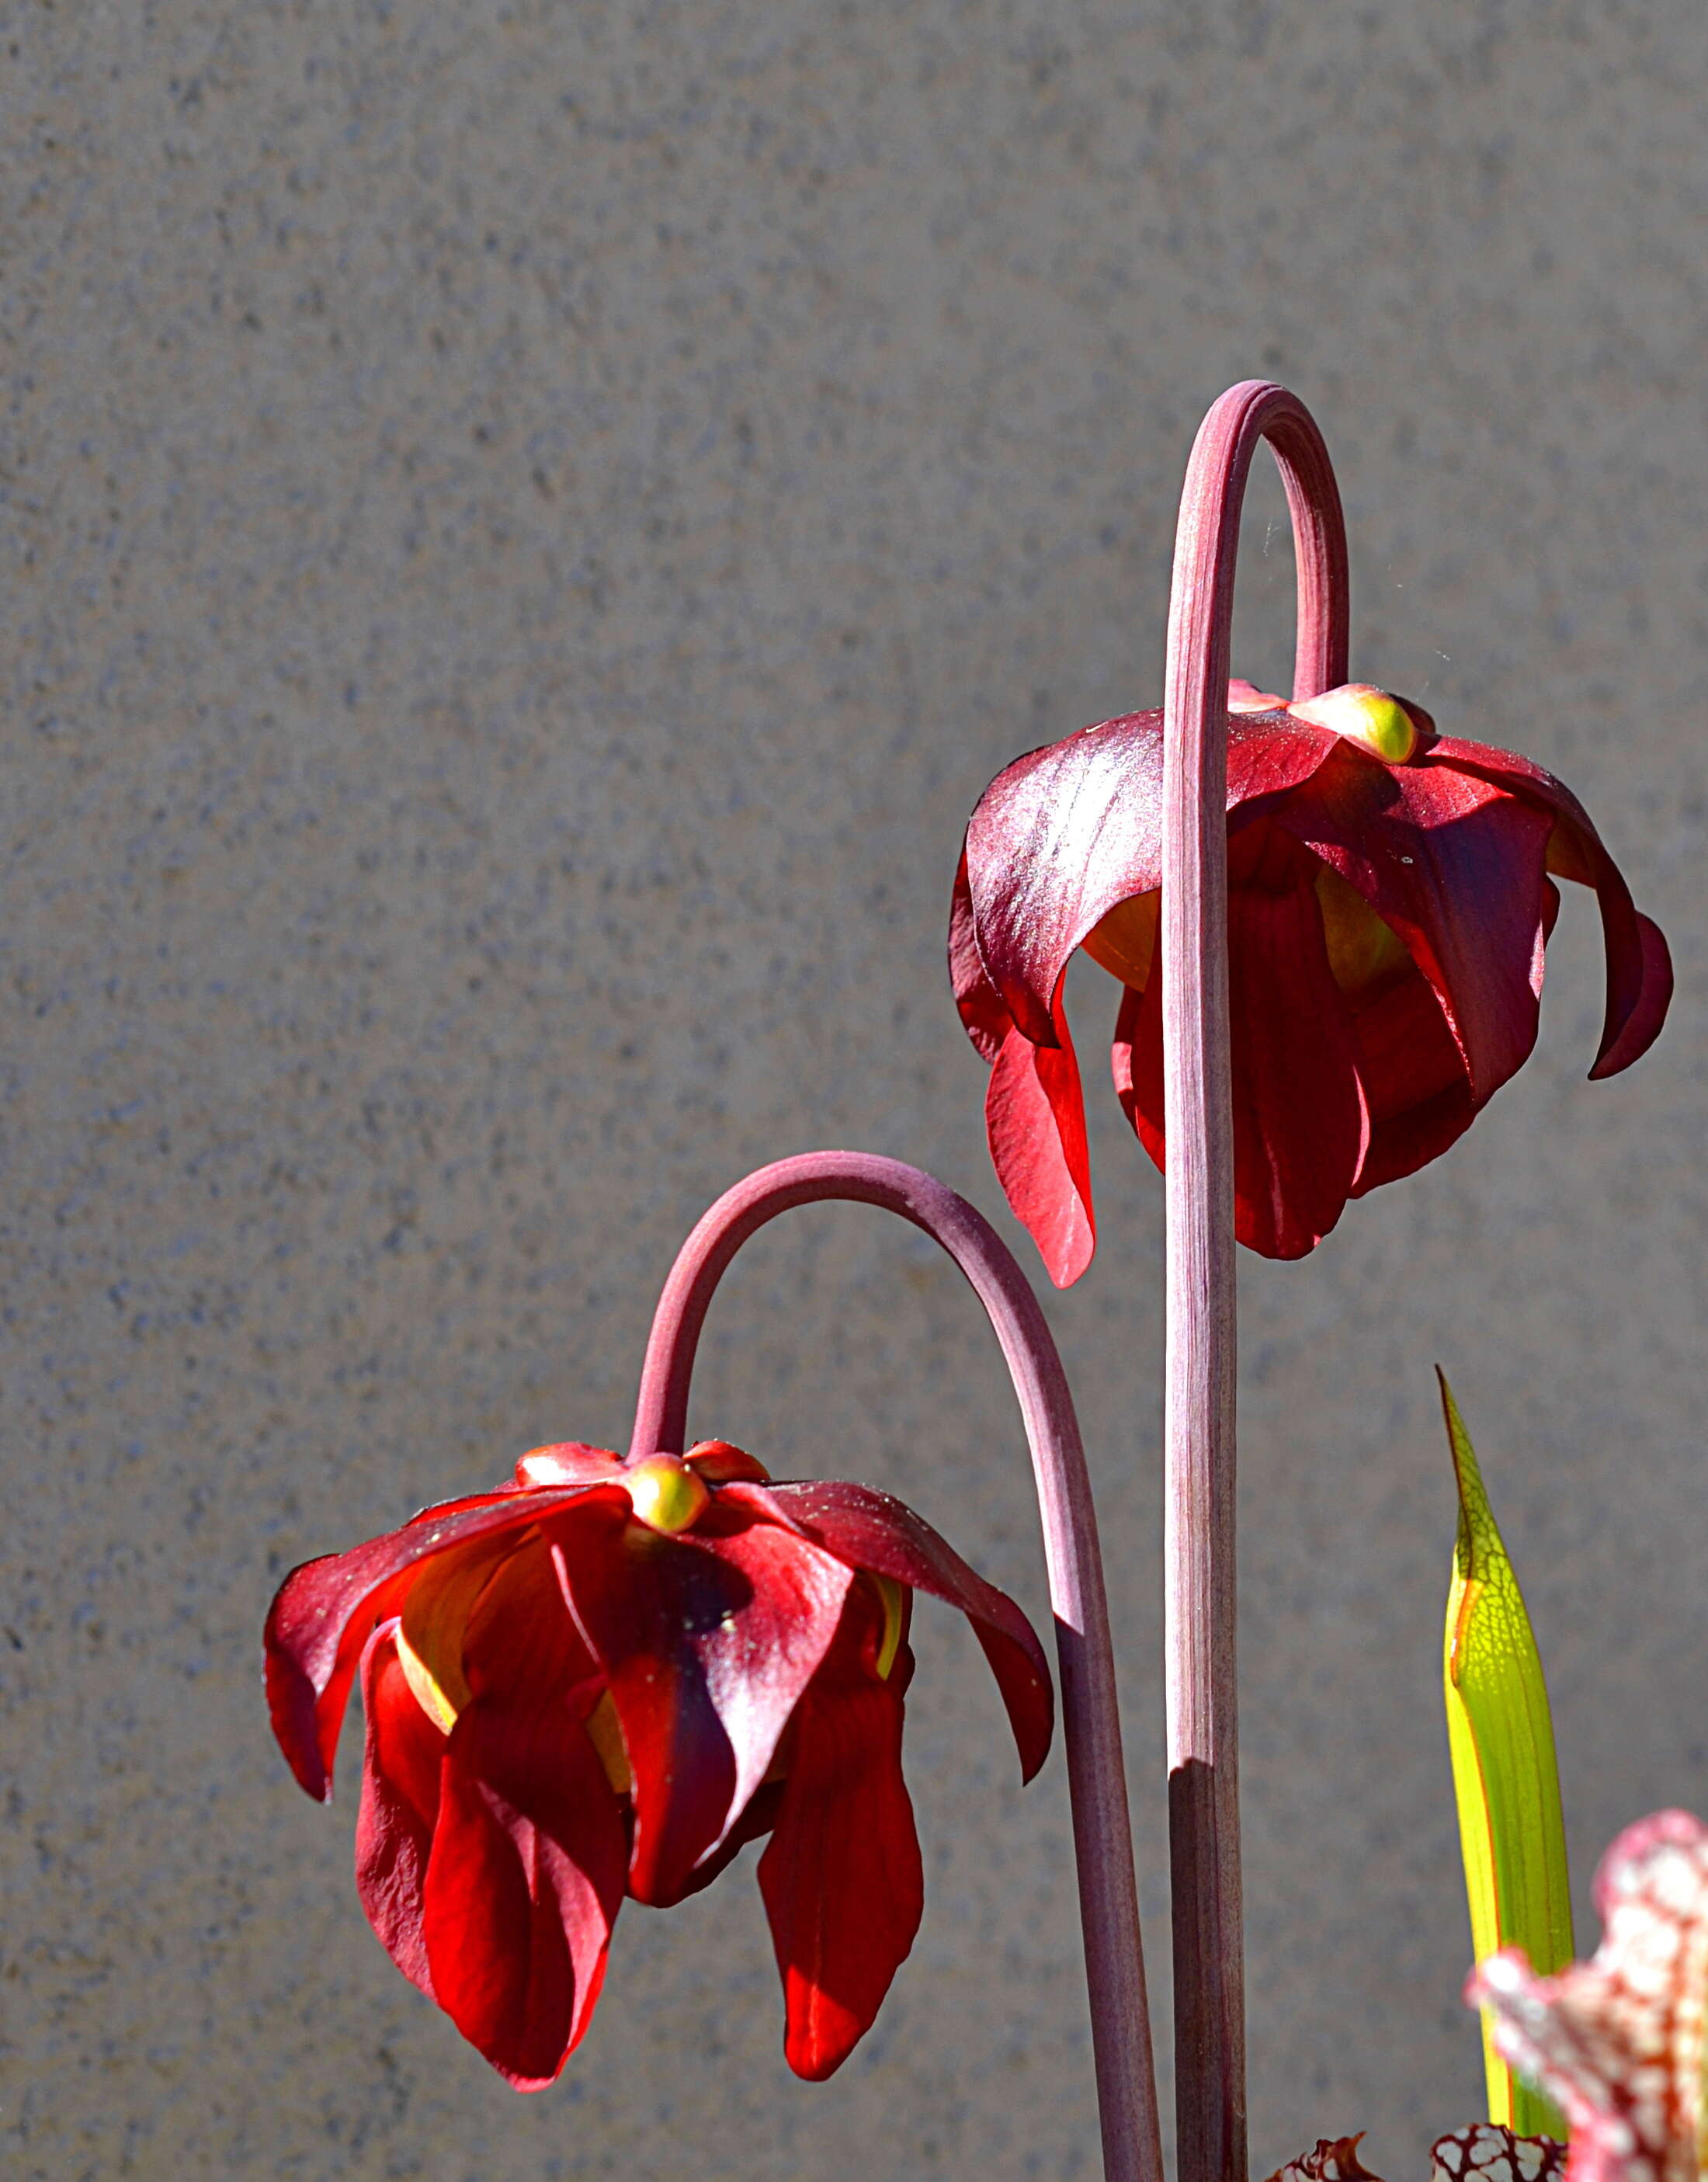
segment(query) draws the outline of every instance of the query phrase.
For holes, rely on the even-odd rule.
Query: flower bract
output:
[[[1536,1036],[1545,944],[1558,909],[1557,878],[1590,886],[1600,900],[1606,964],[1606,1016],[1592,1077],[1628,1067],[1657,1035],[1670,999],[1672,973],[1661,933],[1641,914],[1582,806],[1553,776],[1516,753],[1440,735],[1422,708],[1357,684],[1296,705],[1237,681],[1229,688],[1228,921],[1236,1235],[1268,1257],[1300,1257],[1334,1227],[1348,1199],[1415,1171],[1445,1150],[1529,1054]],[[1015,761],[989,786],[970,821],[949,930],[951,972],[966,1031],[992,1069],[986,1110],[991,1151],[1003,1188],[1059,1287],[1079,1277],[1095,1247],[1092,1195],[1079,1072],[1061,1002],[1066,966],[1081,948],[1123,986],[1111,1055],[1116,1089],[1136,1133],[1158,1167],[1164,1164],[1160,951],[1163,714],[1158,709],[1110,719]]]
[[[275,1597],[266,1629],[268,1692],[275,1734],[301,1785],[328,1798],[340,1719],[359,1676],[367,1719],[356,1878],[365,1913],[395,1963],[515,2086],[533,2090],[553,2080],[589,2024],[622,1899],[667,1906],[710,1882],[747,1841],[770,1836],[757,1871],[784,1986],[788,2062],[803,2077],[828,2076],[869,2027],[920,1921],[923,1872],[900,1756],[912,1593],[928,1591],[965,1612],[994,1671],[1028,1779],[1044,1761],[1052,1732],[1053,1693],[1041,1648],[1020,1609],[977,1576],[922,1520],[890,1496],[848,1482],[772,1483],[755,1459],[720,1441],[633,1463],[578,1443],[534,1450],[501,1489],[429,1508],[391,1533],[295,1570]]]

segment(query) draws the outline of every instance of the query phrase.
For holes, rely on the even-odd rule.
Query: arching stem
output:
[[[1313,696],[1346,680],[1348,619],[1346,551],[1339,496],[1321,435],[1302,404],[1279,385],[1248,380],[1225,392],[1207,414],[1192,449],[1180,505],[1170,599],[1164,706],[1162,954],[1168,1243],[1165,1484],[1167,1699],[1179,2182],[1246,2182],[1246,2140],[1235,1672],[1234,1170],[1227,963],[1226,695],[1239,515],[1252,457],[1260,439],[1269,440],[1281,472],[1293,522],[1299,592],[1294,696]]]
[[[1053,1341],[1031,1288],[1007,1249],[975,1208],[927,1174],[894,1160],[850,1152],[826,1150],[782,1160],[759,1170],[720,1197],[685,1242],[663,1289],[649,1339],[630,1454],[683,1450],[690,1376],[700,1328],[718,1281],[743,1240],[789,1207],[836,1199],[872,1204],[899,1215],[939,1242],[966,1277],[988,1315],[1010,1371],[1032,1457],[1054,1620],[1105,2170],[1108,2182],[1163,2182],[1145,1982],[1113,1659],[1094,1511],[1074,1408]]]

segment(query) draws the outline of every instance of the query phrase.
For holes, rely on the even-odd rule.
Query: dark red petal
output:
[[[1315,776],[1274,805],[1273,819],[1338,872],[1396,930],[1436,990],[1464,1055],[1474,1103],[1479,1105],[1515,1072],[1534,1046],[1538,1021],[1545,851],[1551,819],[1537,806],[1440,760],[1440,745],[1413,763],[1393,767],[1345,742]]]
[[[576,1519],[575,1511],[556,1519],[547,1534],[528,1539],[497,1567],[482,1589],[469,1612],[462,1636],[462,1670],[473,1695],[505,1697],[522,1682],[544,1703],[548,1692],[554,1699],[598,1675],[598,1664],[583,1639],[564,1598],[550,1541],[571,1535]]]
[[[1018,1028],[1009,1031],[998,1054],[987,1090],[986,1106],[987,1137],[993,1164],[1012,1211],[1033,1237],[1051,1280],[1059,1288],[1069,1287],[1087,1268],[1095,1250],[1095,1229],[1083,1101],[1077,1063],[1059,1005],[1056,1044],[1036,1047]]]
[[[1018,1027],[1037,1044],[1054,1044],[1052,1005],[1066,961],[1081,939],[1117,901],[1158,884],[1162,757],[1160,710],[1111,719],[1014,761],[987,787],[970,822],[965,857],[973,919],[986,971]]]
[[[1137,1137],[1159,1171],[1165,1171],[1162,1064],[1162,982],[1159,966],[1142,993],[1129,988],[1123,992],[1111,1048],[1112,1076],[1117,1096]]]
[[[769,1481],[770,1472],[763,1464],[741,1448],[721,1440],[707,1440],[694,1443],[685,1451],[682,1459],[709,1484],[720,1486],[736,1481],[762,1483]]]
[[[809,1536],[776,1494],[773,1481],[768,1476],[763,1483],[749,1480],[737,1480],[718,1487],[717,1497],[721,1514],[727,1515],[738,1509],[759,1520],[780,1526],[803,1538]]]
[[[1370,1149],[1351,1197],[1361,1198],[1379,1186],[1409,1176],[1445,1152],[1468,1128],[1476,1114],[1467,1083],[1462,1081],[1386,1121],[1373,1124]]]
[[[1017,760],[987,788],[970,822],[965,854],[968,894],[978,955],[1014,1022],[1036,1044],[1051,1047],[1060,1033],[1052,1006],[1067,959],[1106,913],[1119,902],[1156,888],[1161,881],[1162,714],[1157,710],[1114,718]],[[1231,716],[1229,722],[1228,809],[1244,817],[1310,777],[1337,746],[1338,738],[1278,712]]]
[[[1361,1075],[1371,1116],[1370,1144],[1352,1194],[1358,1198],[1379,1185],[1412,1173],[1442,1152],[1469,1126],[1475,1112],[1464,1064],[1433,987],[1415,966],[1351,1017]]]
[[[306,1563],[288,1575],[273,1602],[265,1629],[266,1683],[274,1732],[300,1784],[312,1796],[329,1801],[340,1724],[362,1649],[374,1625],[398,1611],[415,1570],[423,1560],[464,1544],[527,1526],[597,1495],[627,1509],[627,1496],[617,1487],[567,1487],[506,1493],[425,1512],[401,1528],[346,1551]]]
[[[1268,810],[1271,800],[1309,779],[1339,746],[1340,738],[1307,722],[1295,718],[1282,704],[1268,712],[1230,716],[1227,759],[1227,807],[1230,821],[1248,821]]]
[[[517,2090],[536,2089],[554,2080],[586,2029],[603,1980],[609,1938],[622,1897],[627,1844],[621,1810],[592,1743],[562,1696],[520,1675],[506,1696],[483,1695],[462,1710],[445,1747],[439,1814],[423,1888],[426,1941],[435,1995],[463,2034]]]
[[[1236,1237],[1261,1254],[1283,1260],[1304,1256],[1335,1225],[1358,1176],[1368,1143],[1369,1123],[1345,1001],[1329,969],[1315,885],[1306,877],[1280,891],[1258,886],[1232,888],[1229,896],[1230,1038],[1232,1064]]]
[[[848,1481],[810,1481],[771,1486],[769,1493],[803,1531],[848,1566],[870,1571],[941,1598],[967,1614],[992,1669],[1007,1709],[1026,1780],[1035,1776],[1048,1752],[1053,1722],[1053,1689],[1041,1645],[1025,1614],[1015,1603],[973,1570],[934,1529],[904,1504],[888,1494]]]
[[[1628,1067],[1648,1049],[1664,1022],[1672,992],[1672,972],[1667,944],[1658,927],[1635,910],[1628,886],[1580,803],[1555,777],[1519,754],[1454,739],[1444,739],[1430,752],[1431,758],[1505,788],[1542,808],[1556,822],[1548,850],[1548,868],[1595,889],[1602,915],[1606,972],[1606,1003],[1602,1038],[1590,1077],[1599,1080]]]
[[[821,1672],[799,1706],[780,1814],[757,1871],[785,1991],[787,2062],[798,2076],[820,2081],[833,2073],[872,2022],[900,1963],[911,1947],[923,1912],[923,1874],[912,1808],[900,1769],[903,1699],[892,1686],[840,1659]]]
[[[416,1702],[397,1657],[395,1622],[373,1632],[364,1650],[361,1667],[366,1734],[362,1785],[356,1838],[356,1876],[358,1893],[371,1926],[400,1970],[429,1997],[434,1996],[423,1928],[422,1891],[439,1808],[440,1765],[446,1738]]]
[[[697,1864],[717,1847],[764,1778],[783,1727],[834,1635],[851,1579],[841,1560],[790,1531],[755,1518],[720,1495],[691,1536],[665,1538],[604,1510],[560,1542],[560,1577],[583,1636],[605,1671],[633,1778],[635,1828],[628,1886],[637,1898],[652,1902],[677,1897]]]
[[[556,1443],[537,1447],[518,1459],[516,1467],[517,1483],[523,1488],[571,1484],[580,1485],[607,1481],[622,1468],[622,1458],[613,1451],[580,1443]]]
[[[649,1905],[666,1908],[705,1889],[729,1867],[743,1847],[768,1834],[775,1825],[783,1791],[782,1779],[768,1780],[756,1791],[718,1847],[689,1872],[677,1892],[666,1899],[655,1899]]]
[[[987,1062],[993,1061],[1012,1025],[1008,1009],[984,969],[973,928],[970,897],[968,890],[966,852],[964,846],[958,867],[952,898],[948,948],[951,981],[959,1011],[970,1038]]]
[[[509,1504],[525,1488],[511,1479],[495,1488],[426,1505],[412,1515],[402,1527],[406,1528],[441,1522],[447,1517],[471,1509]]]
[[[1613,938],[1606,938],[1609,995],[1601,1047],[1589,1073],[1591,1080],[1600,1080],[1621,1072],[1643,1055],[1658,1035],[1669,1010],[1673,988],[1673,972],[1668,944],[1659,927],[1639,911],[1634,914],[1641,961],[1633,976],[1622,944],[1617,950]],[[1600,888],[1605,934],[1608,922],[1608,892]]]
[[[1261,872],[1278,869],[1285,883],[1233,885],[1229,892],[1230,997],[1236,1238],[1267,1258],[1295,1259],[1306,1254],[1334,1227],[1357,1181],[1369,1142],[1369,1121],[1346,1003],[1329,970],[1319,907],[1307,862],[1273,841],[1259,862]],[[1165,1166],[1162,1073],[1162,977],[1158,970],[1142,994],[1126,996],[1111,1052],[1117,1093],[1146,1149],[1159,1166]]]

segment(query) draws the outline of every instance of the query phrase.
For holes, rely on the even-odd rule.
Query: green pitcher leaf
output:
[[[1459,1517],[1445,1627],[1444,1692],[1475,1961],[1479,1963],[1501,1947],[1522,1947],[1538,1974],[1551,1974],[1573,1960],[1574,1950],[1566,1847],[1551,1718],[1540,1659],[1518,1583],[1487,1498],[1475,1454],[1445,1379],[1438,1368],[1445,1422],[1457,1481]],[[1492,2043],[1490,2014],[1482,2018],[1490,2119],[1523,2135],[1566,2136],[1566,2124],[1556,2107],[1515,2077]]]

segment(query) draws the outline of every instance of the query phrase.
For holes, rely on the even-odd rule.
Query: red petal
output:
[[[579,1524],[559,1543],[561,1578],[583,1636],[605,1670],[634,1781],[635,1830],[628,1886],[637,1898],[651,1902],[678,1897],[696,1864],[717,1847],[763,1779],[785,1724],[833,1636],[851,1579],[843,1563],[789,1531],[755,1519],[721,1493],[691,1537],[661,1537],[610,1512]]]
[[[424,1886],[426,1939],[436,1996],[465,2035],[517,2090],[536,2089],[554,2080],[586,2028],[603,1980],[609,1937],[622,1896],[627,1847],[622,1814],[594,1747],[560,1691],[520,1678],[506,1696],[483,1695],[462,1711],[445,1748],[440,1808]]]
[[[985,791],[970,823],[965,850],[968,893],[979,955],[1015,1024],[1038,1045],[1051,1047],[1060,1033],[1052,1005],[1066,961],[1085,937],[1114,905],[1161,884],[1162,713],[1154,710],[1109,720],[1014,761]],[[1338,738],[1280,712],[1233,715],[1229,721],[1228,806],[1231,814],[1308,780],[1337,746]]]
[[[1229,917],[1236,1236],[1262,1254],[1282,1260],[1303,1256],[1335,1225],[1362,1166],[1369,1140],[1369,1124],[1346,1004],[1330,972],[1315,887],[1307,875],[1279,892],[1252,885],[1230,889]]]
[[[1312,778],[1338,745],[1340,738],[1309,723],[1296,719],[1279,701],[1269,712],[1230,716],[1227,758],[1227,808],[1231,820],[1247,821],[1269,808],[1269,801]]]
[[[510,1504],[525,1488],[512,1479],[493,1489],[426,1505],[412,1515],[402,1527],[412,1528],[423,1525],[442,1523],[447,1517],[472,1509]]]
[[[853,1648],[839,1642],[799,1705],[779,1817],[757,1871],[786,1995],[786,2057],[794,2074],[813,2081],[832,2075],[869,2027],[917,1932],[923,1909],[923,1874],[912,1808],[900,1769],[903,1699],[893,1684],[876,1681]]]
[[[462,1637],[462,1669],[474,1696],[495,1695],[505,1702],[521,1680],[530,1688],[553,1692],[553,1699],[598,1675],[598,1665],[582,1637],[564,1599],[550,1542],[573,1536],[576,1514],[553,1522],[546,1534],[528,1540],[493,1572],[469,1611]]]
[[[943,1600],[967,1614],[995,1677],[1009,1717],[1025,1780],[1036,1775],[1049,1750],[1053,1720],[1053,1687],[1042,1649],[1028,1619],[1014,1602],[974,1571],[931,1526],[897,1498],[848,1481],[811,1481],[771,1486],[770,1494],[801,1530],[847,1565],[877,1574]]]
[[[987,974],[976,944],[967,878],[967,858],[964,846],[957,871],[952,898],[948,951],[952,986],[959,1011],[970,1038],[987,1062],[993,1061],[1012,1024],[1008,1009]]]
[[[735,1481],[763,1484],[770,1480],[770,1470],[750,1454],[725,1441],[708,1440],[694,1443],[685,1450],[683,1459],[709,1484],[721,1486]]]
[[[369,1923],[396,1966],[429,1997],[434,1996],[423,1928],[422,1892],[439,1802],[439,1772],[446,1737],[423,1711],[410,1690],[397,1656],[394,1623],[373,1633],[363,1653],[361,1669],[366,1727],[363,1776],[356,1839],[356,1875],[358,1893]]]
[[[1607,890],[1600,892],[1608,966],[1608,1000],[1601,1045],[1589,1074],[1591,1080],[1600,1080],[1619,1072],[1642,1056],[1658,1035],[1668,1012],[1673,989],[1673,971],[1667,942],[1658,926],[1644,915],[1633,911],[1640,961],[1633,972],[1622,940],[1617,944],[1608,928]]]
[[[1363,1081],[1371,1114],[1371,1142],[1352,1194],[1358,1198],[1383,1183],[1409,1175],[1443,1152],[1470,1124],[1475,1113],[1464,1064],[1432,985],[1414,966],[1351,1018]]]
[[[1165,1171],[1165,1147],[1163,1120],[1161,973],[1159,966],[1143,992],[1125,989],[1119,1006],[1111,1049],[1112,1075],[1117,1096],[1137,1137],[1159,1171]]]
[[[1158,883],[1162,750],[1159,709],[1107,721],[1014,761],[987,787],[970,822],[965,851],[969,891],[982,961],[1013,1019],[1034,1042],[1048,1047],[1056,1041],[1051,1007],[1065,962],[1081,939],[1116,902]]]
[[[516,1483],[524,1488],[569,1484],[582,1485],[607,1481],[622,1469],[622,1459],[613,1451],[580,1443],[556,1443],[536,1448],[519,1458],[516,1465]]]
[[[1672,972],[1667,944],[1658,927],[1635,910],[1628,886],[1582,806],[1562,782],[1521,755],[1451,738],[1437,743],[1431,757],[1511,791],[1542,809],[1556,822],[1547,855],[1548,868],[1595,889],[1602,915],[1606,972],[1606,1005],[1602,1039],[1590,1077],[1601,1079],[1628,1066],[1649,1048],[1664,1022],[1672,993]]]
[[[329,1800],[339,1726],[362,1649],[373,1626],[398,1610],[416,1567],[425,1559],[477,1539],[487,1539],[598,1496],[627,1509],[627,1497],[616,1487],[567,1487],[525,1492],[513,1490],[424,1512],[403,1527],[345,1552],[305,1563],[289,1575],[273,1601],[265,1629],[266,1683],[274,1734],[301,1786],[321,1800]]]
[[[1012,1210],[1033,1237],[1052,1282],[1059,1288],[1071,1285],[1088,1266],[1096,1247],[1083,1101],[1077,1064],[1059,1003],[1055,1045],[1039,1047],[1018,1029],[1009,1030],[995,1061],[985,1107],[988,1142],[995,1170]]]
[[[742,1848],[769,1834],[775,1825],[783,1791],[782,1779],[767,1780],[755,1792],[719,1847],[692,1869],[677,1893],[666,1899],[655,1899],[649,1906],[668,1908],[705,1889],[730,1866]]]
[[[1229,888],[1230,994],[1236,1238],[1268,1258],[1296,1259],[1307,1254],[1334,1227],[1355,1186],[1369,1144],[1369,1122],[1346,1002],[1331,975],[1311,868],[1280,840],[1250,839],[1249,879]],[[1162,1073],[1162,977],[1158,970],[1141,995],[1128,994],[1119,1018],[1112,1058],[1118,1094],[1152,1160],[1165,1167]]]
[[[1437,992],[1465,1058],[1474,1103],[1479,1105],[1517,1070],[1534,1046],[1537,1026],[1545,852],[1550,820],[1534,805],[1440,761],[1441,745],[1411,764],[1394,767],[1344,742],[1315,776],[1274,805],[1273,819],[1329,865],[1394,927]]]

